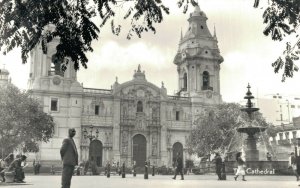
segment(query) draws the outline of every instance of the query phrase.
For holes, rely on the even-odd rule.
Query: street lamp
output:
[[[88,138],[90,139],[91,142],[93,139],[97,139],[99,134],[99,130],[97,128],[96,131],[96,135],[93,135],[93,130],[94,126],[92,125],[90,125],[90,134],[88,134],[88,132],[86,128],[84,128],[83,133],[83,135],[85,139]]]
[[[288,99],[286,99],[287,103],[288,111],[288,125],[290,122],[290,104]]]

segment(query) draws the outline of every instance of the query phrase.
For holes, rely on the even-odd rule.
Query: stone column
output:
[[[247,144],[247,148],[245,152],[246,154],[246,161],[258,161],[259,159],[259,151],[257,150],[256,143],[256,138],[255,140],[254,135],[248,135],[248,138],[246,140]]]
[[[116,161],[120,161],[120,99],[114,99],[114,101],[113,106],[114,104],[113,112],[114,110],[113,117],[113,138],[112,142],[113,146],[113,150],[114,160]]]

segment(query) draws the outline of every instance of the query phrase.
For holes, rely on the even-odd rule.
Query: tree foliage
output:
[[[243,135],[241,133],[237,133],[237,128],[241,126],[246,126],[249,122],[249,118],[246,113],[241,111],[242,106],[238,104],[232,103],[224,103],[219,105],[216,105],[207,112],[203,113],[199,119],[195,122],[194,127],[190,135],[189,144],[189,152],[192,153],[198,154],[198,156],[204,156],[210,153],[215,151],[223,153],[229,151],[239,150],[242,144]],[[270,131],[272,129],[272,125],[267,123],[260,112],[256,112],[253,114],[252,123],[253,123],[263,127],[270,127]]]
[[[73,61],[75,70],[79,70],[80,64],[86,69],[88,60],[86,56],[86,52],[92,52],[93,49],[91,45],[92,41],[97,40],[101,29],[110,21],[111,25],[112,33],[117,35],[121,32],[121,25],[116,26],[114,19],[118,14],[117,9],[126,9],[127,11],[123,18],[130,20],[131,27],[126,38],[130,39],[135,34],[141,38],[141,33],[151,31],[155,33],[155,28],[153,24],[163,22],[163,13],[169,14],[169,8],[164,5],[161,0],[2,0],[0,3],[0,50],[5,54],[17,47],[21,48],[22,63],[26,63],[29,52],[40,43],[45,54],[47,50],[47,43],[51,42],[54,38],[59,38],[60,42],[56,48],[57,49],[56,56],[61,59],[68,57]],[[197,3],[193,0],[178,0],[178,6],[183,7],[183,11],[186,12],[189,4],[196,5]],[[95,21],[95,17],[100,18],[101,23],[97,25]],[[61,68],[65,70],[67,66],[65,65]]]
[[[285,0],[287,1],[279,0],[270,0],[267,7],[264,11],[263,16],[263,23],[267,25],[263,32],[266,36],[270,36],[273,40],[278,41],[282,41],[286,36],[294,35],[295,39],[295,42],[286,42],[286,48],[281,56],[277,58],[275,62],[271,64],[274,68],[274,72],[277,73],[282,69],[283,69],[282,79],[283,83],[287,77],[293,77],[294,71],[298,72],[299,68],[295,63],[295,61],[299,60],[300,48],[299,30],[298,30],[300,22],[300,0]],[[259,5],[260,0],[255,0],[254,5],[257,8]]]
[[[30,97],[30,93],[26,92],[22,92],[14,86],[9,84],[5,87],[0,87],[0,146],[7,155],[13,149],[21,148],[25,152],[37,152],[39,149],[38,142],[48,142],[50,138],[52,138],[54,129],[54,125],[53,118],[49,115],[43,112],[42,108],[36,100]]]

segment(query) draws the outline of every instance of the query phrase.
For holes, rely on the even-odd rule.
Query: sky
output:
[[[300,88],[297,86],[300,81],[300,73],[295,73],[294,78],[288,78],[283,84],[281,81],[281,74],[275,74],[271,65],[283,51],[285,47],[284,43],[272,41],[270,37],[264,36],[262,32],[265,26],[262,22],[263,9],[257,9],[253,8],[253,0],[199,0],[198,2],[201,10],[205,12],[208,18],[207,24],[212,34],[215,25],[220,52],[225,61],[221,64],[220,76],[221,94],[224,102],[240,102],[246,94],[248,82],[252,87],[252,92],[255,97],[264,98],[278,93],[283,96],[292,97],[300,97]],[[188,25],[188,16],[195,8],[189,7],[188,13],[183,14],[181,9],[178,8],[175,0],[165,0],[166,4],[170,7],[170,15],[164,15],[163,23],[156,24],[156,35],[151,32],[142,34],[142,38],[134,37],[128,41],[126,37],[129,27],[130,20],[125,21],[121,18],[117,18],[115,22],[122,25],[121,36],[115,36],[111,32],[109,23],[101,32],[99,40],[93,43],[94,52],[87,54],[89,60],[88,65],[88,69],[81,68],[78,73],[78,80],[85,87],[109,89],[118,76],[118,83],[123,83],[132,79],[133,74],[140,63],[141,69],[145,71],[147,81],[151,82],[159,87],[163,81],[169,95],[173,95],[178,89],[176,65],[172,62],[177,52],[181,29],[183,34],[187,31]],[[22,89],[26,89],[29,76],[29,64],[22,65],[21,61],[20,50],[16,49],[5,56],[0,54],[0,68],[5,64],[5,69],[9,70],[12,81],[15,85]],[[120,8],[119,12],[124,15],[124,11]]]

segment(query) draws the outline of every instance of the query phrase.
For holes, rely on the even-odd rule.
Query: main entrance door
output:
[[[103,166],[102,165],[102,157],[103,143],[102,145],[101,141],[97,140],[93,140],[90,144],[89,151],[89,156],[90,162],[94,163],[99,167]]]
[[[135,161],[137,166],[139,167],[143,167],[145,163],[146,159],[146,139],[143,135],[139,134],[138,134],[133,137],[133,161]]]
[[[173,149],[173,167],[176,163],[177,154],[179,153],[180,156],[183,161],[183,145],[181,143],[177,142],[173,145],[172,151]]]

